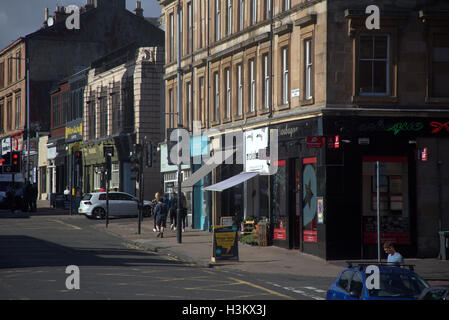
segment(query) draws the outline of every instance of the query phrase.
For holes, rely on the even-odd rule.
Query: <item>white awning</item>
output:
[[[203,188],[203,190],[214,191],[218,191],[220,192],[244,182],[260,174],[259,172],[241,172],[241,173],[232,177],[210,186]]]
[[[205,176],[210,173],[213,169],[217,167],[223,163],[235,153],[235,150],[230,149],[230,150],[219,151],[212,157],[199,169],[192,174],[186,180],[182,181],[181,186],[183,190],[187,189],[192,187]]]

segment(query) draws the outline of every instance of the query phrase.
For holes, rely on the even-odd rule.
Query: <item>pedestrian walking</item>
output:
[[[156,225],[156,219],[154,211],[157,204],[156,198],[151,201],[151,205],[150,209],[151,213],[150,214],[153,218],[154,225],[153,230],[153,232],[157,232]]]
[[[181,222],[179,223],[179,227],[182,227],[182,232],[185,232],[186,221],[187,213],[187,201],[184,193],[181,193],[181,216],[180,214]]]
[[[402,255],[398,252],[396,250],[394,246],[394,243],[390,241],[386,241],[384,244],[384,251],[388,254],[387,263],[391,265],[400,266],[404,265],[404,260]]]
[[[156,193],[155,197],[157,202],[157,204],[154,211],[155,215],[156,223],[156,228],[158,232],[157,237],[159,237],[163,238],[163,234],[166,227],[166,221],[167,217],[168,209],[167,205],[162,201],[162,198],[159,193]]]
[[[170,228],[172,229],[170,230],[176,230],[176,226],[177,210],[177,200],[176,193],[172,193],[171,196],[171,198],[169,202],[169,213],[171,224]]]
[[[65,200],[68,200],[70,195],[70,187],[67,185],[64,191],[64,194]]]

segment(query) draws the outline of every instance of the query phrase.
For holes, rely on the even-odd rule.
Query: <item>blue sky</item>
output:
[[[71,4],[81,6],[85,4],[87,0],[0,0],[0,50],[4,48],[20,37],[24,36],[37,30],[42,26],[44,19],[44,14],[45,8],[49,8],[50,15],[52,15],[57,5],[62,6],[67,6]],[[145,17],[160,17],[161,9],[157,0],[141,0]],[[134,11],[136,4],[136,0],[126,0],[127,10]]]

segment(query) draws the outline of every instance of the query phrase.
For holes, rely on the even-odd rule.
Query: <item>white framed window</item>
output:
[[[172,12],[169,16],[170,30],[170,35],[169,54],[169,61],[173,61],[174,59],[175,42],[174,29],[175,29],[174,22],[174,15]]]
[[[313,95],[312,91],[313,85],[313,73],[312,56],[313,58],[312,51],[312,39],[307,39],[304,41],[305,47],[305,61],[304,59],[305,80],[304,85],[305,83],[304,91],[305,89],[305,99],[307,100],[312,99]]]
[[[221,19],[221,10],[220,5],[221,7],[221,2],[220,0],[216,0],[215,7],[215,39],[216,41],[220,40],[221,24],[220,25]]]
[[[226,90],[226,118],[229,119],[231,118],[231,83],[230,70],[228,67],[225,71]]]
[[[290,9],[291,7],[291,0],[283,0],[283,7],[284,11],[286,11]]]
[[[289,102],[289,78],[288,51],[288,47],[284,47],[283,49],[282,47],[282,104],[288,104]]]
[[[251,21],[253,25],[257,23],[257,6],[258,0],[252,0],[251,11]]]
[[[250,96],[249,94],[250,100],[250,112],[254,112],[255,110],[255,94],[256,90],[255,71],[255,64],[254,59],[252,59],[249,61],[250,85]]]
[[[17,96],[15,100],[15,104],[16,108],[15,113],[15,128],[18,129],[20,128],[21,122],[21,97],[19,96]]]
[[[119,163],[112,163],[111,166],[111,183],[110,187],[113,188],[119,188],[120,182],[119,167],[120,169]]]
[[[243,79],[242,64],[238,64],[237,67],[238,90],[237,93],[237,115],[242,115],[243,109]]]
[[[218,121],[219,119],[219,102],[220,98],[219,87],[219,74],[220,73],[216,72],[214,74],[214,87],[215,91],[214,98],[214,106],[215,110],[214,115],[214,121]]]
[[[191,53],[192,52],[193,42],[193,18],[192,5],[192,1],[187,4],[188,15],[187,24],[188,38],[188,42],[187,47],[188,53]]]
[[[94,177],[93,186],[94,190],[96,190],[101,189],[101,185],[102,175],[101,167],[100,166],[96,166],[94,169]]]
[[[234,0],[227,0],[227,29],[226,31],[228,36],[232,34],[232,1]]]
[[[187,122],[187,126],[189,129],[191,124],[192,118],[192,86],[191,82],[188,82],[186,86],[187,102]]]
[[[244,7],[245,9],[245,1],[243,0],[239,0],[239,31],[242,31],[244,28],[244,21],[245,17],[244,16],[245,12]]]
[[[271,0],[265,0],[265,17],[263,18],[268,19],[271,17]]]
[[[270,88],[269,79],[269,63],[268,54],[263,55],[263,104],[264,108],[269,108],[269,86]]]
[[[359,58],[359,94],[362,96],[384,96],[389,95],[389,35],[360,35]]]

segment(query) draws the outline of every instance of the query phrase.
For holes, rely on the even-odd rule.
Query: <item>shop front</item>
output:
[[[371,117],[356,116],[343,118],[335,117],[325,117],[324,126],[329,141],[338,137],[340,148],[326,148],[326,195],[325,199],[327,235],[325,255],[327,259],[358,258],[369,259],[377,258],[377,215],[380,214],[380,239],[382,243],[388,240],[395,242],[398,250],[406,257],[436,257],[438,250],[438,231],[449,227],[447,192],[447,181],[443,177],[448,168],[449,155],[446,148],[449,144],[449,131],[444,124],[449,124],[448,119],[435,118],[427,116],[417,117],[397,116]]]
[[[320,137],[322,133],[321,118],[310,118],[273,125],[269,128],[278,130],[278,160],[272,164],[277,167],[276,173],[270,177],[271,199],[273,234],[273,245],[291,249],[295,248],[305,252],[320,255],[319,250],[325,243],[325,231],[322,225],[322,221],[318,219],[318,206],[324,194],[322,158],[323,141]]]

